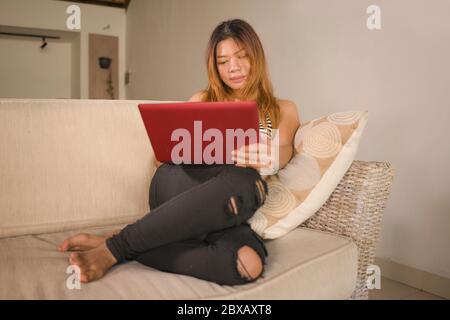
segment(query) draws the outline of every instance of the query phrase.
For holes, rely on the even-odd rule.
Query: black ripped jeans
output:
[[[242,275],[237,269],[238,251],[243,246],[249,246],[257,252],[264,266],[268,255],[263,239],[252,230],[247,221],[264,202],[268,191],[266,182],[254,168],[240,167],[231,164],[211,165],[184,165],[162,164],[155,173],[151,182],[149,196],[150,212],[134,223],[128,225],[117,234],[106,240],[106,245],[119,263],[129,260],[135,260],[143,264],[163,271],[184,274],[225,285],[245,284],[257,280],[262,274],[251,279]],[[231,205],[231,198],[234,198],[234,206]]]

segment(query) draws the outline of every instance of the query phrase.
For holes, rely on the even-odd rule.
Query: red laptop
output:
[[[186,102],[142,104],[138,106],[157,161],[178,164],[233,164],[231,152],[245,144],[250,144],[259,141],[259,119],[257,103],[253,101],[237,102]]]

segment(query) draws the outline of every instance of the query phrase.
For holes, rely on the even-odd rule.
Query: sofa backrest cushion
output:
[[[2,99],[0,103],[0,237],[67,230],[82,227],[119,224],[131,222],[149,211],[148,196],[149,187],[155,168],[153,162],[153,151],[137,106],[141,102],[150,103],[154,101],[71,100],[42,100]]]

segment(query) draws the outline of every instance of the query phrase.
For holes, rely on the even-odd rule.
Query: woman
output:
[[[268,254],[263,241],[250,227],[247,221],[264,202],[268,191],[266,182],[258,170],[268,166],[268,162],[248,162],[261,145],[254,144],[249,148],[237,151],[234,156],[238,164],[190,165],[157,164],[157,169],[151,183],[149,198],[151,213],[119,231],[103,236],[78,234],[63,241],[59,247],[60,251],[82,251],[70,254],[70,263],[80,266],[80,282],[89,282],[100,278],[113,266],[126,261],[135,260],[145,265],[169,272],[184,274],[226,285],[245,284],[256,280],[262,275]],[[257,35],[250,25],[244,21],[236,19],[223,22],[213,30],[207,49],[207,66],[209,82],[207,89],[194,94],[189,101],[221,101],[254,100],[258,102],[261,132],[271,138],[272,128],[278,132],[279,154],[278,163],[280,168],[284,167],[292,157],[294,136],[300,124],[296,104],[286,100],[279,100],[274,97],[268,76],[263,48]]]

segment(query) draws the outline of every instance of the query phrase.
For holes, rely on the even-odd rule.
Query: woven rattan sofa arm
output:
[[[358,268],[357,285],[352,296],[353,299],[368,299],[368,290],[366,285],[367,277],[367,267],[374,263],[375,250],[379,238],[382,215],[386,205],[394,175],[394,168],[387,162],[370,162],[355,160],[327,201],[314,216],[300,226],[350,237],[356,244],[358,248]]]

